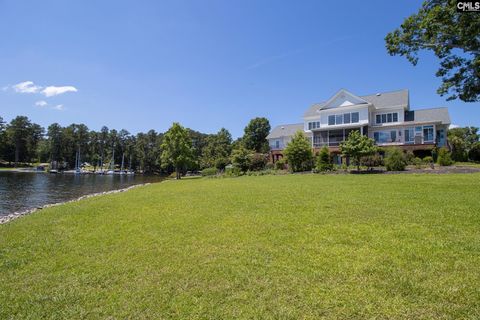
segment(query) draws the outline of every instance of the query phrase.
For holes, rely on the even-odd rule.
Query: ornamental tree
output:
[[[302,131],[297,131],[290,142],[286,146],[284,153],[286,157],[290,170],[294,172],[308,171],[312,169],[313,161],[313,156],[311,142],[305,136]]]
[[[358,171],[360,171],[360,162],[362,157],[373,155],[377,152],[377,148],[374,143],[374,140],[367,137],[368,136],[361,135],[359,131],[355,130],[350,133],[346,141],[342,142],[340,145],[340,151],[343,156],[347,156],[351,158],[356,166]]]

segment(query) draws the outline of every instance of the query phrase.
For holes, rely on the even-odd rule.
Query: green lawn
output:
[[[366,318],[387,319],[479,319],[480,313],[480,174],[458,175],[411,175],[293,175],[171,181],[53,208],[0,226],[0,319],[80,318],[139,319],[230,319],[234,318],[279,319],[337,319]]]

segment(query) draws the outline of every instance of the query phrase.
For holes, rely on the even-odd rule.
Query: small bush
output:
[[[254,153],[251,158],[251,161],[249,170],[254,171],[259,171],[265,169],[268,159],[268,155],[267,154],[259,153]]]
[[[225,170],[225,176],[234,177],[241,176],[242,174],[242,172],[240,168],[231,166],[233,167],[226,167]]]
[[[453,161],[452,161],[450,152],[445,148],[440,148],[438,152],[438,154],[437,163],[442,166],[449,166],[453,164]]]
[[[275,169],[275,165],[272,163],[267,163],[265,166],[265,170],[271,170]]]
[[[229,160],[230,159],[221,157],[215,160],[215,167],[219,170],[221,171],[225,169],[225,167],[229,164]]]
[[[416,158],[413,152],[411,151],[406,151],[408,152],[404,153],[404,157],[407,164],[410,164],[415,165],[416,160],[414,159]]]
[[[286,168],[286,164],[285,159],[282,158],[282,159],[277,160],[275,163],[275,169],[280,170],[285,170]]]
[[[423,162],[426,164],[429,164],[434,163],[434,160],[432,156],[427,156],[423,158]]]
[[[369,168],[383,166],[384,164],[384,160],[379,154],[375,154],[375,155],[363,157],[361,159],[360,164]]]
[[[410,163],[415,166],[416,169],[420,169],[423,168],[424,163],[425,164],[423,160],[418,157],[413,157],[415,158],[411,159]]]
[[[480,142],[476,142],[475,145],[474,143],[468,154],[468,156],[471,161],[480,162]]]
[[[332,160],[327,146],[323,146],[316,158],[316,170],[317,172],[321,172],[332,171],[333,169],[333,164],[331,160]]]
[[[212,176],[216,175],[218,171],[217,168],[206,168],[202,170],[201,173],[202,176]]]
[[[391,148],[393,149],[389,150],[386,156],[385,160],[385,164],[387,171],[404,171],[406,166],[406,161],[405,157],[403,153],[400,149],[396,148]]]

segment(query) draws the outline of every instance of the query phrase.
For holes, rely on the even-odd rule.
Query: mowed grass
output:
[[[48,209],[5,225],[0,225],[0,319],[6,319],[128,319],[230,319],[234,318],[279,319],[355,319],[359,318],[396,319],[480,319],[480,174],[457,175],[293,175],[169,181],[135,189],[128,192],[100,197]]]

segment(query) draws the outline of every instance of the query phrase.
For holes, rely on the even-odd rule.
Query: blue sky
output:
[[[236,137],[242,134],[244,127],[252,117],[266,116],[273,125],[300,122],[305,109],[313,103],[327,100],[341,87],[359,95],[409,88],[412,108],[448,106],[454,124],[480,126],[480,103],[449,102],[435,93],[441,81],[434,76],[439,62],[430,54],[424,54],[415,68],[402,57],[390,57],[385,50],[384,38],[387,33],[400,25],[404,18],[418,10],[421,1],[311,1],[224,0],[220,1],[30,1],[0,0],[0,29],[3,35],[0,46],[0,116],[9,121],[16,115],[25,115],[44,126],[56,121],[63,125],[82,122],[96,131],[103,125],[118,129],[124,128],[133,133],[150,130],[165,131],[175,120],[195,130],[212,133],[225,126]],[[17,93],[12,85],[32,81],[17,88]]]

